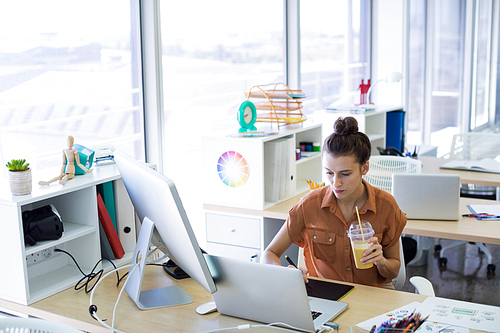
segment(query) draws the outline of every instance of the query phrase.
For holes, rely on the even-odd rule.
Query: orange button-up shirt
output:
[[[381,287],[390,280],[380,275],[375,265],[368,269],[360,269],[356,268],[348,234],[349,225],[358,220],[355,213],[350,222],[345,220],[330,185],[306,194],[290,211],[287,220],[287,227],[290,238],[294,244],[304,248],[305,264],[311,276]],[[383,249],[395,245],[399,239],[407,220],[405,213],[401,211],[392,195],[371,185],[363,180],[368,196],[367,201],[359,210],[361,220],[370,222]]]

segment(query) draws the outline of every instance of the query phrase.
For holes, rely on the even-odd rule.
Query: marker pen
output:
[[[296,268],[297,268],[297,267],[290,258],[286,255],[285,254],[285,259],[287,260],[289,264]],[[306,283],[306,284],[311,290],[313,289],[309,282]]]

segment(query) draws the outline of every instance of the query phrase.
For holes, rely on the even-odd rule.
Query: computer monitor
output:
[[[153,242],[161,242],[166,247],[168,256],[180,267],[210,293],[214,293],[216,289],[215,284],[184,209],[176,188],[172,180],[142,163],[119,151],[115,151],[114,158],[129,196],[141,222],[146,217],[154,223],[157,231],[156,238]],[[158,293],[151,293],[158,297]]]

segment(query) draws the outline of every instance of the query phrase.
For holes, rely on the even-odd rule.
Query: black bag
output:
[[[35,245],[37,241],[58,239],[62,237],[63,229],[63,225],[59,214],[53,205],[48,205],[29,211],[25,211],[22,213],[23,225],[25,244]]]

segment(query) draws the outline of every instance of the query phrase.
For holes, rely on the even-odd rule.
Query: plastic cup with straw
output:
[[[364,253],[370,245],[367,240],[373,237],[374,231],[370,223],[366,221],[361,221],[359,214],[358,207],[356,206],[356,210],[358,221],[351,224],[349,230],[349,236],[354,256],[356,268],[361,269],[367,269],[373,267],[372,263],[364,265],[361,261]]]
[[[357,216],[360,230],[361,232],[363,243],[364,244],[366,243],[363,232],[363,230],[359,214],[359,211],[357,206],[355,206]]]

